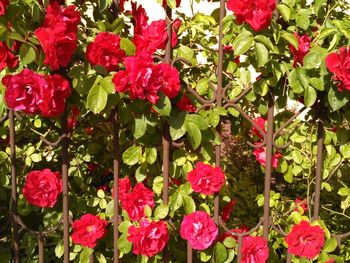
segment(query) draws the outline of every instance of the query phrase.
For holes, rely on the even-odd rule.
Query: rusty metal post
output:
[[[163,194],[162,198],[164,204],[168,204],[168,200],[169,198],[168,194],[169,182],[169,167],[170,157],[169,159],[170,151],[170,139],[169,124],[165,122],[162,137],[162,146],[163,150],[162,154],[163,162]],[[168,39],[166,44],[164,62],[171,65],[172,55],[172,33],[173,29],[172,22],[172,9],[167,6],[165,7],[166,17],[167,31]],[[169,251],[168,246],[165,246],[163,250],[163,263],[169,263]]]
[[[243,240],[243,236],[239,235],[241,236],[238,236],[238,240],[237,255],[237,262],[240,263],[242,258],[242,253],[241,249],[242,251]]]
[[[113,167],[113,171],[114,181],[113,185],[114,199],[113,197],[114,203],[114,209],[113,224],[114,244],[113,248],[114,252],[114,263],[118,263],[119,261],[119,253],[117,245],[118,243],[119,234],[118,230],[119,220],[119,193],[118,189],[119,181],[120,157],[119,142],[119,131],[120,127],[118,114],[118,110],[119,109],[115,108],[112,113],[113,131],[114,140]]]
[[[270,194],[271,180],[272,166],[273,144],[273,135],[274,113],[274,99],[272,94],[268,92],[268,107],[267,126],[266,147],[265,152],[266,150],[266,159],[264,189],[264,198],[263,231],[263,235],[266,240],[268,240],[269,228],[270,222],[269,218],[270,214]]]
[[[45,262],[44,255],[44,237],[40,232],[38,235],[38,249],[39,259],[39,263],[43,263]]]
[[[15,123],[14,110],[10,109],[9,112],[9,119],[10,141],[10,150],[11,172],[11,210],[12,216],[11,214],[12,237],[12,246],[14,261],[16,263],[20,262],[19,254],[18,231],[18,226],[15,220],[15,216],[17,215],[17,188],[16,165],[16,157],[15,134]]]
[[[315,191],[314,203],[313,220],[314,220],[318,219],[319,215],[320,207],[320,203],[321,187],[322,179],[323,159],[324,135],[324,124],[322,119],[321,118],[318,120],[317,141],[317,159],[316,170]]]
[[[61,144],[62,150],[61,148],[62,160],[62,168],[63,190],[63,231],[64,251],[64,263],[69,263],[69,207],[68,184],[68,179],[69,159],[68,154],[69,140],[68,136],[67,115],[67,108],[66,108],[63,115],[61,119],[61,133],[62,139]]]

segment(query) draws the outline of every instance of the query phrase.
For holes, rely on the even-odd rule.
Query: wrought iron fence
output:
[[[250,146],[255,148],[266,147],[266,160],[264,184],[264,198],[263,215],[254,227],[250,231],[243,233],[232,232],[219,217],[219,195],[214,198],[214,214],[213,218],[216,224],[229,233],[238,238],[237,262],[241,261],[242,256],[241,252],[243,237],[252,233],[262,226],[264,239],[268,239],[271,228],[283,236],[287,235],[275,225],[270,216],[270,196],[272,165],[272,160],[274,149],[283,149],[290,145],[277,146],[276,139],[284,129],[288,127],[306,108],[304,107],[298,111],[278,129],[274,131],[275,105],[274,96],[268,92],[267,132],[263,131],[243,109],[237,104],[253,87],[247,87],[233,100],[228,98],[227,93],[230,84],[223,86],[223,60],[224,54],[222,41],[223,37],[223,20],[225,16],[225,0],[220,0],[219,36],[217,78],[217,85],[210,84],[215,94],[214,99],[208,100],[202,97],[190,87],[186,88],[203,104],[197,111],[207,108],[223,107],[227,108],[232,107],[238,111],[242,117],[260,132],[263,138],[262,142],[258,144],[247,142]],[[12,234],[12,244],[13,262],[19,263],[21,258],[19,244],[19,229],[23,229],[36,237],[40,263],[44,262],[45,256],[45,238],[51,233],[57,230],[63,224],[64,262],[69,262],[69,231],[71,220],[69,213],[69,190],[68,183],[69,155],[70,139],[71,135],[67,125],[67,111],[62,115],[60,135],[57,141],[52,142],[43,137],[41,138],[45,144],[54,147],[60,147],[63,184],[63,215],[59,225],[52,228],[39,231],[31,229],[23,222],[17,211],[17,203],[16,140],[16,121],[26,118],[13,110],[9,110],[7,114],[0,119],[0,124],[9,119],[11,175],[11,210],[8,223],[5,228],[10,225]],[[119,252],[117,247],[118,239],[118,226],[121,221],[118,194],[118,182],[120,171],[121,154],[119,144],[119,135],[120,127],[118,109],[114,108],[111,115],[113,126],[114,149],[113,164],[114,215],[113,219],[114,251],[114,263],[119,262]],[[313,200],[313,220],[319,219],[324,147],[324,114],[319,110],[316,118],[318,128],[317,137],[317,160],[315,186],[315,194]],[[169,168],[171,147],[181,147],[182,143],[171,141],[168,123],[163,127],[162,142],[163,180],[163,204],[169,204]],[[179,61],[185,64],[190,64],[186,59],[178,58],[173,60],[171,42],[172,26],[172,12],[171,8],[166,8],[166,18],[168,38],[163,62],[173,65]],[[215,163],[219,168],[221,161],[221,145],[215,145]],[[337,240],[339,247],[343,239],[350,237],[350,232],[333,235]],[[188,242],[187,247],[187,263],[193,262],[193,250]],[[169,262],[171,257],[167,247],[163,251],[163,262]],[[221,122],[216,128],[220,135],[221,127]],[[287,254],[287,262],[291,262],[291,255]],[[115,7],[118,7],[118,0],[114,0]],[[89,260],[94,261],[93,253]],[[60,73],[67,76],[66,72]]]

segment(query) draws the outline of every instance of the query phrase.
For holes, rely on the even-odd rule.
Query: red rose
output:
[[[8,3],[9,5],[9,0],[0,0],[0,16],[4,15],[5,13],[6,15],[6,10]]]
[[[302,214],[303,214],[308,211],[308,206],[307,201],[305,198],[304,200],[299,198],[298,197],[295,201],[295,205],[298,207],[293,211],[297,211],[299,212],[298,206],[299,207],[301,207],[303,211]]]
[[[302,36],[298,36],[300,35],[296,32],[295,31],[294,35],[298,40],[298,49],[296,49],[293,45],[289,44],[289,47],[293,55],[294,59],[293,68],[297,67],[297,64],[303,65],[303,61],[304,57],[308,52],[310,48],[311,38],[306,34]]]
[[[244,22],[249,24],[254,31],[259,31],[268,27],[270,24],[273,12],[276,7],[276,0],[239,0],[241,1],[233,0],[228,0],[227,4],[227,8],[233,12],[236,17],[237,23],[240,24]]]
[[[176,96],[180,88],[180,84],[179,75],[176,69],[170,66],[161,63],[157,65],[154,65],[151,57],[148,53],[141,52],[134,56],[124,58],[125,67],[125,71],[118,71],[113,78],[113,82],[117,92],[125,92],[129,91],[130,97],[132,99],[146,99],[155,105],[159,98],[158,93],[159,90],[172,98],[172,97]]]
[[[168,64],[164,63],[160,63],[160,64],[155,65],[153,69],[154,74],[152,74],[153,82],[159,82],[160,90],[162,92],[167,96],[170,98],[174,98],[178,95],[180,88],[180,82],[179,73],[176,68],[175,68]]]
[[[9,75],[5,76],[2,80],[3,85],[6,87],[5,95],[5,99],[8,107],[17,111],[22,110],[27,113],[32,114],[39,112],[39,108],[38,106],[42,101],[41,94],[41,90],[46,89],[47,84],[43,76],[35,73],[28,69],[24,69],[21,73],[14,75]]]
[[[350,90],[350,47],[341,47],[338,51],[337,53],[330,53],[326,58],[326,64],[328,68],[328,70],[334,74],[333,79],[338,82],[337,83],[337,84],[339,91],[348,90]]]
[[[66,98],[68,98],[70,94],[70,86],[68,81],[60,75],[55,74],[53,75],[47,75],[46,78],[47,84],[46,88],[41,90],[41,95],[42,101],[39,105],[40,110],[42,115],[46,117],[53,117],[61,115],[64,111]]]
[[[208,195],[212,195],[220,191],[225,182],[225,177],[220,167],[215,167],[215,168],[210,165],[202,163],[203,162],[198,162],[193,170],[187,174],[187,179],[191,185],[192,189],[196,192]]]
[[[56,2],[53,4],[48,6],[46,15],[43,23],[41,27],[35,30],[35,34],[39,40],[45,54],[45,65],[49,65],[54,70],[58,70],[61,66],[63,67],[67,66],[70,61],[72,56],[74,53],[77,46],[77,26],[80,21],[80,16],[74,5],[69,6],[66,8],[60,7]]]
[[[224,221],[222,222],[227,222],[229,219],[234,207],[235,206],[237,202],[236,200],[233,200],[231,201],[224,206],[222,210],[221,219]]]
[[[136,185],[131,192],[128,192],[125,196],[125,198],[122,198],[121,203],[121,207],[127,212],[130,219],[134,221],[137,221],[144,217],[144,209],[147,204],[151,209],[154,207],[155,203],[153,198],[154,194],[154,192],[146,187],[141,183],[137,183]]]
[[[40,171],[38,170],[29,172],[26,177],[26,181],[22,191],[25,198],[29,204],[41,207],[52,207],[56,204],[58,196],[62,191],[62,181],[61,176],[59,172],[53,172],[49,169],[45,169]]]
[[[4,69],[6,67],[11,68],[15,68],[18,64],[18,57],[14,55],[13,54],[8,47],[6,43],[7,42],[0,42],[0,70]],[[12,49],[14,49],[15,43],[13,47]]]
[[[150,221],[146,219],[142,219],[138,227],[134,226],[130,226],[128,230],[128,236],[127,238],[129,242],[133,243],[133,253],[137,255],[143,255],[148,257],[152,257],[156,255],[162,251],[169,239],[169,235],[168,231],[167,226],[163,221]]]
[[[197,109],[196,108],[192,103],[190,99],[187,97],[185,93],[183,93],[182,97],[180,99],[176,104],[176,105],[180,110],[185,111],[192,112],[196,112]]]
[[[245,236],[243,239],[242,250],[242,258],[241,263],[264,263],[268,260],[269,254],[269,250],[267,245],[267,241],[262,237]]]
[[[123,202],[125,199],[127,194],[131,189],[131,184],[129,179],[127,175],[125,178],[122,178],[118,180],[118,196],[119,202]],[[114,199],[114,188],[112,188],[112,196]]]
[[[202,211],[197,211],[190,214],[184,216],[184,218],[182,222],[180,231],[181,237],[189,242],[192,248],[199,250],[204,250],[208,248],[215,240],[218,234],[218,229],[216,225],[210,216],[206,212]]]
[[[267,120],[265,118],[259,117],[253,120],[256,125],[257,123],[257,125],[260,129],[266,133],[265,126],[265,124]],[[253,134],[257,135],[261,140],[263,137],[259,130],[254,126],[252,126],[252,130]]]
[[[253,154],[255,155],[256,159],[261,165],[265,167],[266,165],[266,152],[264,147],[260,147],[262,148],[258,148],[254,149]],[[282,157],[282,154],[276,151],[272,157],[272,166],[273,168],[277,168],[278,164],[278,159]]]
[[[324,244],[325,234],[321,227],[316,225],[317,226],[311,226],[309,222],[305,221],[301,221],[299,225],[294,225],[289,233],[285,238],[285,241],[288,245],[288,253],[302,257],[307,257],[305,258],[311,259],[315,258],[319,253]]]
[[[118,69],[118,64],[122,62],[122,61],[125,56],[124,50],[120,49],[120,36],[109,32],[101,32],[95,38],[94,42],[90,43],[87,47],[86,55],[88,60],[91,65],[100,65],[106,68],[107,71],[113,71]]]
[[[67,124],[68,125],[68,129],[72,130],[76,127],[77,123],[77,117],[79,116],[80,112],[79,108],[75,106],[73,106],[71,110],[70,116],[69,116]]]
[[[147,23],[149,18],[148,17],[144,8],[140,4],[137,8],[137,3],[133,2],[131,2],[132,10],[132,15],[134,19],[134,35],[138,35],[142,34],[142,31],[148,27],[148,25]]]
[[[94,248],[96,245],[98,240],[105,236],[107,232],[106,228],[109,223],[105,220],[99,219],[101,217],[90,214],[85,214],[79,219],[74,221],[72,225],[73,231],[71,236],[74,243],[91,248]]]

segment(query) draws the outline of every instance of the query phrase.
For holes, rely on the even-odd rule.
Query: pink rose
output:
[[[164,63],[159,63],[153,67],[153,70],[154,74],[152,74],[153,82],[159,82],[159,86],[161,87],[158,89],[171,99],[176,97],[178,95],[180,88],[180,80],[179,73],[176,68],[175,68],[168,64]]]
[[[304,200],[300,198],[296,198],[298,199],[295,199],[295,204],[297,207],[301,207],[303,212],[301,213],[303,214],[308,211],[308,206],[307,201],[305,198]],[[297,208],[295,208],[295,211],[299,211],[299,209]]]
[[[52,208],[56,204],[58,197],[62,192],[62,181],[61,176],[59,172],[53,172],[49,169],[42,170],[38,170],[29,172],[26,177],[26,181],[22,190],[23,194],[25,198],[29,204],[41,207],[48,207]]]
[[[4,15],[5,13],[6,15],[6,9],[9,4],[9,0],[0,0],[0,16]]]
[[[215,240],[218,234],[218,229],[216,225],[210,216],[206,212],[202,211],[197,211],[190,214],[184,216],[184,218],[181,224],[180,234],[183,239],[188,240],[192,248],[199,250],[204,250],[211,246]]]
[[[288,253],[302,257],[307,257],[305,258],[311,259],[315,258],[320,252],[324,244],[325,240],[325,234],[321,227],[317,225],[312,227],[308,221],[302,221],[298,224],[293,226],[289,234],[285,237],[285,241],[288,245]]]
[[[100,65],[106,68],[107,71],[113,71],[118,69],[118,64],[122,62],[124,57],[126,56],[125,52],[120,47],[120,36],[109,32],[100,32],[96,37],[94,41],[87,46],[86,57],[87,55],[88,60],[91,65]]]
[[[296,49],[293,45],[289,44],[289,48],[291,51],[293,55],[294,59],[293,68],[297,67],[297,64],[303,65],[303,60],[305,55],[309,52],[311,40],[311,38],[306,34],[302,36],[298,36],[300,35],[296,32],[295,31],[294,35],[298,40],[298,49]]]
[[[162,251],[169,239],[169,235],[168,231],[167,226],[164,221],[150,221],[147,219],[142,219],[140,222],[138,227],[134,226],[130,226],[128,230],[128,236],[127,238],[129,242],[133,243],[133,253],[137,255],[143,255],[148,257],[152,257],[156,255]]]
[[[265,167],[266,165],[266,153],[265,148],[261,147],[262,148],[258,148],[254,149],[253,154],[255,155],[256,159],[261,165]],[[278,164],[278,159],[282,157],[283,156],[281,153],[277,152],[273,154],[272,161],[272,166],[273,168],[277,168]]]
[[[227,9],[233,11],[236,18],[238,25],[244,22],[249,24],[254,31],[259,31],[267,28],[270,24],[273,12],[276,7],[276,0],[239,0],[241,1],[233,0],[228,0],[227,5]]]
[[[256,125],[257,123],[257,125],[262,131],[266,133],[265,125],[267,121],[265,118],[259,117],[253,120]],[[254,126],[252,126],[252,130],[253,134],[257,135],[260,139],[263,139],[263,136],[258,129]]]
[[[144,212],[144,208],[148,205],[151,209],[154,207],[155,203],[153,198],[154,194],[154,192],[148,188],[146,187],[141,183],[137,183],[136,185],[130,193],[129,191],[121,201],[121,207],[127,212],[130,219],[134,221],[138,221],[139,220],[145,216]]]
[[[201,163],[203,162],[198,162],[193,170],[187,174],[187,179],[191,185],[192,189],[196,192],[208,195],[212,195],[220,191],[225,182],[225,177],[220,167],[213,167],[207,164]]]
[[[14,75],[9,75],[5,76],[2,80],[3,85],[6,87],[5,96],[5,100],[9,108],[17,111],[21,110],[29,114],[34,114],[39,112],[38,104],[42,103],[41,90],[46,89],[47,83],[42,75],[40,75],[28,69],[24,69],[22,72]]]
[[[233,200],[229,202],[223,207],[221,215],[221,220],[222,218],[223,222],[227,222],[229,219],[234,207],[235,206],[237,202],[236,200]]]
[[[245,236],[243,239],[242,250],[242,259],[240,263],[264,263],[268,260],[269,254],[269,250],[267,245],[267,241],[262,237]]]
[[[350,47],[342,47],[335,53],[330,53],[326,58],[326,67],[327,65],[329,71],[333,73],[333,79],[337,82],[338,90],[341,91],[346,90],[350,90]]]
[[[121,178],[118,180],[118,196],[119,202],[123,202],[124,201],[126,197],[128,192],[130,192],[132,188],[131,187],[131,183],[128,176]],[[112,188],[112,196],[114,199],[114,188]]]

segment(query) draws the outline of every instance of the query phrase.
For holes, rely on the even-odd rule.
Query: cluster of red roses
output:
[[[261,148],[255,148],[253,152],[253,153],[255,156],[257,161],[263,166],[267,165],[266,164],[266,151],[264,147],[259,147]],[[261,117],[259,117],[255,119],[254,122],[265,134],[266,132],[265,125],[267,120]],[[278,164],[278,159],[282,157],[282,154],[278,152],[275,152],[272,158],[272,166],[273,168],[277,168]],[[264,139],[263,138],[263,136],[259,130],[254,126],[253,125],[252,132],[252,133],[259,137],[260,140]]]
[[[6,88],[5,95],[5,99],[8,107],[17,111],[20,110],[30,114],[35,114],[40,112],[42,116],[49,117],[54,117],[63,113],[65,106],[65,100],[70,96],[70,85],[68,81],[60,75],[56,74],[52,75],[42,75],[34,72],[28,69],[24,69],[21,73],[14,75],[8,75],[3,78],[2,82]]]
[[[80,21],[80,15],[75,6],[71,5],[65,8],[61,6],[56,2],[54,2],[47,7],[45,17],[41,27],[35,30],[35,34],[39,40],[45,54],[45,64],[50,66],[53,70],[57,70],[61,67],[66,67],[71,60],[77,46],[77,35],[78,25]]]

